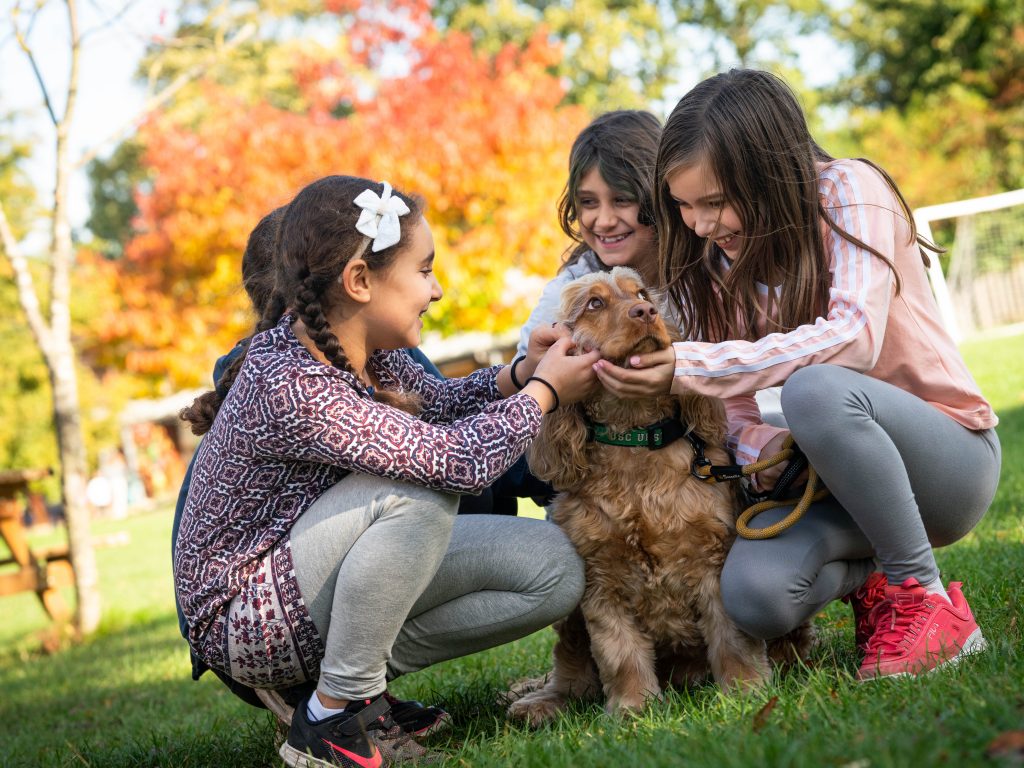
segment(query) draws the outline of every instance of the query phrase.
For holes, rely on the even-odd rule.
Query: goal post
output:
[[[1024,321],[1024,189],[920,208],[913,213],[918,234],[934,242],[937,225],[949,227],[945,222],[952,222],[953,232],[946,274],[939,258],[932,253],[929,277],[943,321],[954,340],[961,341],[966,335],[993,327]]]

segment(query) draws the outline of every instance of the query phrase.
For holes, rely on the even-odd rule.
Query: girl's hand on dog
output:
[[[517,369],[517,376],[521,370],[523,374],[519,376],[520,380],[524,381],[535,372],[537,366],[552,345],[560,339],[570,337],[571,333],[568,327],[563,323],[540,324],[531,332],[528,344],[526,356]]]
[[[656,352],[632,356],[629,360],[629,368],[619,367],[606,360],[597,361],[594,366],[597,376],[604,388],[619,398],[631,399],[669,394],[675,370],[675,355],[672,346]]]
[[[552,322],[550,325],[542,325],[535,328],[530,335],[526,354],[515,359],[499,373],[498,382],[498,387],[503,396],[507,397],[519,391],[530,377],[534,375],[539,363],[553,344],[560,339],[570,337],[570,331],[566,325]],[[511,377],[514,368],[515,378]]]
[[[587,352],[577,349],[575,343],[567,336],[563,336],[550,345],[531,375],[544,379],[556,390],[559,404],[563,405],[573,403],[588,397],[600,386],[593,368],[594,363],[599,359],[599,352],[595,350]],[[523,389],[536,397],[544,410],[549,411],[554,403],[554,398],[546,386],[539,382],[531,382]],[[534,338],[531,334],[531,345]]]

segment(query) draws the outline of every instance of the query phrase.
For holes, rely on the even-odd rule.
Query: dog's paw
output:
[[[665,696],[659,691],[644,693],[632,692],[620,695],[612,693],[608,695],[605,705],[605,710],[608,715],[621,716],[638,713],[644,709],[650,703],[663,701]]]
[[[509,690],[503,694],[500,694],[499,698],[503,699],[505,704],[511,703],[520,699],[527,694],[543,689],[549,680],[549,675],[539,676],[541,677],[528,678],[518,681],[510,686]]]
[[[540,690],[527,694],[510,704],[507,710],[507,714],[510,719],[524,722],[532,728],[537,728],[549,722],[565,709],[566,698]]]
[[[731,694],[742,694],[756,691],[772,680],[772,670],[767,661],[766,654],[762,653],[763,658],[756,661],[752,659],[735,659],[725,669],[717,681],[724,692]]]
[[[792,665],[799,661],[807,661],[818,642],[817,630],[813,622],[808,621],[782,637],[767,642],[767,650],[769,658],[773,663],[787,667]]]

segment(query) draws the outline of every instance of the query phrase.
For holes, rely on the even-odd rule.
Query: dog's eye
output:
[[[649,301],[649,297],[645,289],[639,290],[637,295],[640,300]]]
[[[605,304],[604,300],[598,297],[594,297],[589,300],[587,307],[588,310],[595,310],[603,308]]]

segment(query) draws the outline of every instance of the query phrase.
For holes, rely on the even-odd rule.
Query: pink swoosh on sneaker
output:
[[[345,749],[326,740],[321,740],[332,749],[349,759],[353,761],[363,768],[381,768],[383,762],[380,752],[374,746],[372,756],[368,757],[364,757],[358,754]]]

